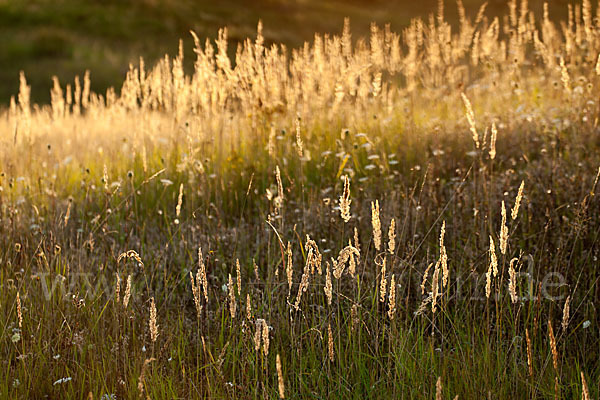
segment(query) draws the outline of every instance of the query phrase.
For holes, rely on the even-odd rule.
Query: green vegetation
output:
[[[339,26],[337,35],[316,35],[303,47],[270,46],[273,39],[295,44],[305,34],[268,21],[288,6],[274,3],[256,13],[266,24],[251,34],[231,25],[206,43],[200,29],[192,52],[185,45],[177,56],[119,66],[125,78],[112,90],[95,91],[95,74],[54,80],[47,105],[34,104],[29,74],[22,75],[10,106],[0,114],[0,242],[0,398],[293,398],[462,398],[596,398],[600,395],[599,322],[600,153],[598,91],[600,84],[600,22],[588,1],[573,9],[573,20],[562,29],[543,12],[534,12],[514,1],[504,18],[492,4],[486,12],[471,7],[452,24],[442,15],[410,21],[403,31],[374,26],[365,37],[340,21],[321,20]],[[160,36],[162,27],[149,22],[187,14],[183,3],[166,11],[166,3],[117,3],[96,9],[93,19],[107,44],[127,36],[125,6],[154,16],[139,27]],[[40,47],[50,60],[79,54],[73,35],[47,26]],[[2,18],[32,24],[50,4],[28,14],[13,12],[26,4],[2,4]],[[110,30],[101,22],[120,13]],[[345,5],[358,14],[367,4]],[[331,7],[309,3],[304,10]],[[128,43],[141,43],[139,31]],[[60,15],[76,15],[64,7]]]

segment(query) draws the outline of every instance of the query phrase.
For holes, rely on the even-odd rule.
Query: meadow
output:
[[[193,32],[193,53],[180,41],[177,56],[131,63],[121,86],[97,93],[92,90],[93,71],[66,81],[54,77],[49,104],[35,104],[26,74],[20,76],[18,92],[0,114],[0,398],[160,399],[165,398],[397,398],[434,399],[597,398],[600,394],[600,269],[600,172],[600,8],[587,0],[567,7],[560,22],[549,18],[551,5],[533,13],[525,1],[510,0],[502,14],[482,7],[467,11],[460,0],[455,5],[440,2],[436,13],[412,20],[399,34],[386,25],[372,24],[368,36],[353,35],[351,18],[333,34],[317,34],[303,45],[266,44],[261,21],[254,36],[231,48],[227,27],[213,41]],[[449,23],[444,16],[452,5],[458,22]]]

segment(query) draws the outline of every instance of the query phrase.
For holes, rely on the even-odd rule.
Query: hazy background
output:
[[[165,53],[176,54],[179,38],[184,38],[188,60],[193,60],[191,37],[188,32],[191,28],[201,37],[215,37],[220,27],[227,26],[233,50],[236,41],[255,36],[257,21],[262,18],[266,42],[282,42],[294,48],[313,37],[314,33],[340,33],[345,15],[350,17],[353,37],[368,35],[370,21],[380,24],[390,23],[394,31],[401,31],[413,17],[425,16],[437,10],[437,0],[352,0],[346,1],[324,0],[256,0],[196,0],[0,0],[0,104],[7,104],[10,96],[18,92],[18,73],[23,69],[32,88],[32,99],[36,102],[48,102],[52,75],[57,75],[63,83],[90,68],[93,91],[103,91],[110,86],[119,87],[130,62],[137,63],[140,55],[150,64]],[[505,13],[508,9],[506,0],[489,0],[486,15]],[[549,0],[552,16],[566,15],[567,0]],[[453,21],[457,18],[456,1],[447,0],[445,6],[447,19]],[[483,0],[463,0],[469,14],[474,17]],[[540,16],[543,0],[529,0],[530,8]]]

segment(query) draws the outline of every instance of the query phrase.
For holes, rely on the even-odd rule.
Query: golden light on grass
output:
[[[17,292],[16,299],[16,305],[17,317],[18,325],[21,330],[22,327],[23,319],[22,312],[22,308],[20,296],[19,292]]]
[[[388,317],[392,320],[394,319],[396,311],[396,289],[395,276],[396,275],[392,274],[390,282],[390,288],[388,302]]]
[[[318,35],[298,49],[273,43],[278,31],[270,26],[245,40],[235,31],[236,50],[229,47],[226,28],[219,31],[215,41],[194,39],[193,61],[183,59],[184,42],[176,56],[160,58],[155,65],[132,63],[120,88],[94,94],[89,74],[68,83],[53,79],[49,106],[32,104],[31,89],[23,73],[19,77],[19,92],[0,113],[0,156],[0,218],[5,246],[1,255],[3,294],[6,326],[11,339],[3,349],[12,367],[0,374],[7,397],[28,398],[47,391],[36,361],[41,352],[52,352],[52,371],[72,371],[72,380],[56,380],[65,397],[76,397],[82,385],[96,397],[142,392],[143,396],[237,398],[257,396],[320,397],[366,386],[376,395],[417,397],[436,380],[436,399],[455,389],[464,397],[514,393],[514,397],[534,398],[582,387],[584,400],[596,393],[584,380],[593,369],[593,308],[572,306],[586,303],[596,287],[593,268],[598,220],[595,194],[600,174],[597,140],[600,37],[589,0],[571,7],[568,19],[559,25],[550,19],[547,5],[539,19],[522,1],[510,0],[505,19],[482,6],[477,13],[458,3],[459,29],[444,19],[443,3],[429,21],[415,19],[400,33],[373,24],[368,38],[352,37],[347,19],[340,35]],[[546,294],[547,275],[560,272],[571,289],[562,307],[561,334],[556,336],[550,319],[547,334],[539,324],[558,310]],[[417,366],[434,373],[412,374],[409,386],[404,372],[393,366]],[[457,367],[468,380],[469,388],[455,381]],[[521,180],[512,208],[508,195]],[[56,294],[68,286],[71,302]],[[116,360],[96,368],[99,359]],[[160,328],[155,299],[160,299]],[[99,379],[84,379],[81,370]],[[445,356],[441,365],[430,357]]]
[[[262,320],[262,330],[261,334],[263,350],[265,357],[268,356],[270,343],[269,331],[269,327],[265,320]]]
[[[552,358],[554,369],[557,374],[559,373],[558,364],[558,352],[556,343],[556,339],[554,333],[552,323],[552,322],[549,318],[548,323],[548,333],[550,345],[552,356]]]
[[[330,265],[329,262],[326,262],[326,280],[324,288],[324,290],[327,300],[327,304],[331,306],[333,294],[331,275]]]
[[[582,400],[591,400],[591,398],[588,386],[583,371],[580,372],[580,373],[582,385]]]
[[[501,223],[500,238],[500,250],[501,254],[505,255],[507,251],[508,242],[509,234],[507,223],[506,209],[504,201],[502,201],[501,212],[502,219]],[[496,273],[493,275],[495,276],[498,274]]]
[[[285,398],[285,389],[283,376],[281,362],[280,356],[281,355],[277,354],[276,359],[276,367],[278,379],[278,392],[280,400]]]
[[[241,271],[239,260],[239,259],[236,258],[236,276],[237,290],[238,296],[241,296],[241,288],[242,284]]]
[[[379,290],[380,294],[379,301],[383,303],[386,299],[387,287],[387,277],[386,264],[386,260],[384,257],[382,264],[380,272],[380,281]]]
[[[469,126],[472,136],[473,142],[478,150],[480,146],[479,135],[476,128],[475,117],[471,102],[468,98],[464,92],[460,94],[461,96],[465,107],[467,120],[469,124]]]
[[[431,268],[434,264],[432,263],[430,263],[425,270],[422,277],[421,285],[420,286],[422,296],[425,292],[425,288],[427,281],[428,275]]]
[[[436,313],[436,307],[439,294],[440,296],[439,285],[440,267],[440,262],[437,262],[435,266],[432,278],[432,286],[431,284],[432,290],[432,313]]]
[[[498,261],[495,248],[495,243],[493,238],[490,234],[489,238],[490,244],[489,252],[490,256],[490,269],[494,278],[498,275]]]
[[[190,270],[190,278],[192,290],[192,294],[194,299],[194,305],[195,303],[197,317],[198,319],[201,317],[201,313],[203,308],[201,301],[202,297],[201,293],[199,271],[196,275],[196,278]]]
[[[133,250],[129,250],[125,252],[120,254],[117,259],[117,264],[119,264],[122,259],[132,259],[136,261],[141,268],[143,268],[144,264],[141,258],[137,252]]]
[[[153,296],[150,300],[150,309],[149,314],[150,312],[149,321],[149,329],[151,340],[154,343],[157,339],[159,335],[159,331],[158,330],[159,326],[157,323],[157,312],[155,304],[154,297]]]
[[[286,253],[287,253],[286,274],[288,286],[288,293],[287,297],[289,301],[289,299],[293,282],[293,255],[291,245],[292,244],[288,241]]]
[[[527,363],[529,375],[532,379],[533,377],[533,357],[532,355],[533,353],[531,341],[529,333],[529,331],[526,327],[526,341]]]
[[[183,191],[184,189],[183,184],[184,183],[180,184],[176,207],[176,218],[179,218],[181,212],[181,208],[183,199]]]
[[[121,280],[121,279],[118,273],[114,275],[116,275],[115,290],[115,302],[118,303],[120,302]]]
[[[229,310],[231,318],[232,319],[234,319],[236,315],[237,306],[237,302],[235,294],[235,290],[233,280],[230,273],[229,275],[228,273],[227,291],[229,298]]]
[[[127,278],[127,281],[125,291],[123,298],[123,307],[126,309],[128,306],[130,300],[132,287],[132,277],[130,273]]]
[[[517,218],[521,202],[523,197],[524,187],[524,181],[522,181],[519,188],[517,196],[515,200],[515,203],[511,211],[511,217],[513,221]]]
[[[302,158],[304,154],[304,147],[303,142],[301,136],[301,119],[298,115],[295,122],[296,140],[296,144],[297,152],[299,157]]]
[[[198,287],[202,287],[203,292],[206,303],[208,303],[208,284],[206,270],[206,266],[204,262],[204,258],[202,252],[201,247],[198,247],[198,271],[196,277],[196,283]]]
[[[567,295],[567,299],[565,301],[563,308],[562,324],[561,324],[563,331],[564,332],[567,328],[569,323],[570,311],[570,301],[571,297]]]
[[[344,182],[344,187],[343,192],[339,199],[340,212],[342,220],[347,223],[351,219],[350,209],[350,205],[351,201],[350,196],[350,184],[348,176],[344,174],[343,178]]]
[[[518,300],[517,290],[516,289],[517,281],[515,265],[518,265],[519,261],[517,258],[513,258],[509,263],[509,293],[513,304],[516,304]]]
[[[251,321],[252,319],[252,307],[251,302],[250,295],[251,294],[247,293],[246,298],[246,316],[248,321]]]
[[[490,143],[489,156],[491,160],[495,159],[496,155],[496,148],[497,132],[497,128],[495,124],[496,123],[492,123],[491,132]]]
[[[440,257],[439,261],[441,266],[442,274],[442,286],[443,288],[447,287],[448,283],[449,272],[448,267],[448,259],[445,245],[444,240],[446,229],[446,223],[444,220],[440,232],[439,244],[440,248]]]
[[[571,81],[569,73],[563,57],[560,58],[561,77],[561,81],[565,90],[568,92],[571,92]]]
[[[393,255],[395,251],[396,243],[396,225],[395,220],[393,217],[390,222],[389,228],[388,231],[388,251]]]
[[[381,251],[381,235],[382,237],[380,217],[379,204],[378,200],[375,200],[375,203],[371,202],[371,209],[372,213],[371,218],[373,231],[373,235],[374,245],[377,251]]]
[[[330,325],[329,323],[327,328],[328,348],[328,357],[330,362],[333,362],[335,354],[334,353],[334,343],[332,330]]]
[[[264,320],[264,319],[257,318],[255,324],[254,345],[255,351],[257,352],[260,350],[262,341],[262,326],[265,321]]]

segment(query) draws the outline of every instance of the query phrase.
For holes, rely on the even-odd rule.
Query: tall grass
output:
[[[488,16],[483,6],[471,20],[459,2],[460,25],[454,28],[444,20],[442,2],[439,14],[413,21],[400,35],[373,25],[370,38],[352,38],[348,20],[340,35],[319,36],[299,50],[265,44],[259,22],[257,36],[239,47],[234,61],[227,56],[227,30],[223,28],[214,44],[193,35],[196,60],[193,75],[183,73],[183,45],[175,58],[166,57],[154,67],[131,66],[121,89],[92,93],[89,74],[63,87],[55,78],[51,105],[31,105],[26,77],[21,75],[21,90],[1,117],[0,238],[0,302],[2,329],[0,397],[11,398],[277,398],[548,398],[595,398],[599,395],[598,264],[600,150],[597,88],[600,83],[600,25],[588,0],[569,8],[569,19],[558,25],[529,11],[525,2],[510,1],[507,16]]]

